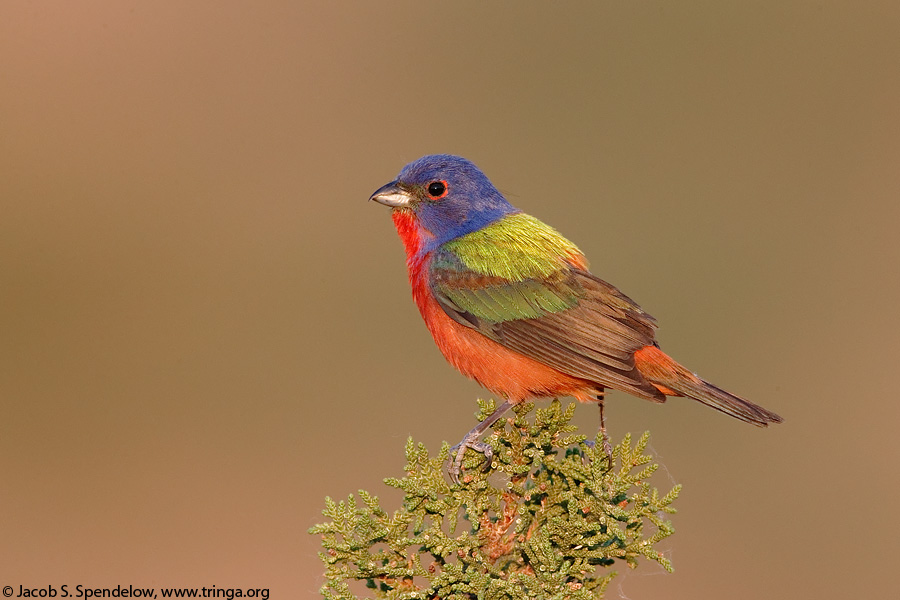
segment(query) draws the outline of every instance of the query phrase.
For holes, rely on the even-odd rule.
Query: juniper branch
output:
[[[662,495],[646,481],[658,468],[644,452],[650,437],[646,432],[634,443],[629,434],[614,449],[611,465],[599,439],[591,446],[570,422],[576,405],[564,408],[555,400],[548,408],[537,409],[530,403],[517,406],[513,417],[496,422],[485,441],[494,450],[490,465],[484,465],[484,455],[468,450],[463,463],[465,471],[460,485],[450,485],[443,470],[451,449],[446,442],[434,458],[422,444],[409,439],[406,445],[405,477],[385,479],[386,485],[404,491],[403,505],[391,514],[382,509],[377,498],[363,490],[339,503],[327,498],[324,514],[328,522],[311,527],[310,533],[321,535],[326,582],[321,590],[324,598],[350,600],[365,589],[354,582],[364,582],[371,598],[400,599],[422,598],[507,600],[531,598],[574,599],[600,598],[616,573],[610,569],[618,560],[633,569],[643,557],[672,572],[672,564],[658,551],[657,544],[674,532],[667,518],[681,485]],[[493,401],[480,401],[480,419],[494,411]]]

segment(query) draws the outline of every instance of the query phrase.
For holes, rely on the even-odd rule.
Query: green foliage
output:
[[[403,506],[391,515],[382,509],[377,498],[364,491],[339,503],[327,498],[324,514],[329,521],[311,528],[309,533],[321,535],[327,577],[321,593],[328,599],[356,599],[355,593],[367,592],[367,597],[395,599],[430,598],[452,599],[599,598],[616,573],[608,569],[619,559],[633,569],[641,556],[656,562],[671,572],[671,564],[654,546],[674,532],[670,522],[664,518],[680,489],[680,484],[663,496],[645,480],[658,469],[644,453],[650,435],[646,433],[634,444],[629,434],[614,448],[612,466],[599,440],[589,445],[570,423],[575,404],[563,410],[557,400],[548,408],[535,411],[532,403],[516,406],[514,418],[499,420],[485,440],[494,450],[491,465],[484,465],[484,455],[467,450],[461,485],[450,485],[443,470],[451,448],[445,443],[437,457],[430,457],[426,448],[410,439],[406,446],[406,477],[385,479],[385,483],[404,492]],[[482,419],[493,411],[493,401],[479,401]]]

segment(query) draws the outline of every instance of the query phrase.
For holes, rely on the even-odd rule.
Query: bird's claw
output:
[[[491,463],[491,459],[493,455],[493,449],[486,443],[477,441],[477,436],[467,435],[461,442],[450,449],[451,462],[448,466],[448,474],[452,482],[457,485],[460,483],[459,478],[466,449],[471,449],[484,455],[487,468]]]
[[[613,449],[609,439],[607,435],[603,432],[601,445],[608,460],[611,469],[613,462]],[[596,448],[596,442],[592,440],[585,440],[584,443],[588,447],[593,449]]]
[[[610,461],[610,464],[612,464],[612,457],[613,451],[611,443],[608,436],[604,433],[602,439],[602,445],[607,457]]]

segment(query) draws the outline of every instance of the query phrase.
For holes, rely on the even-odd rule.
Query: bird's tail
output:
[[[784,421],[779,415],[719,388],[703,380],[673,360],[655,346],[646,346],[635,353],[635,366],[641,374],[664,394],[671,396],[685,396],[696,400],[708,406],[741,420],[764,428],[770,423],[779,423]]]

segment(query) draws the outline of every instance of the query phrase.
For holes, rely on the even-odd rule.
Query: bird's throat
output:
[[[421,250],[423,243],[418,220],[412,212],[408,210],[401,209],[392,211],[392,218],[405,249],[408,263],[418,256]]]
[[[411,211],[402,209],[392,211],[392,218],[405,249],[407,257],[408,276],[411,286],[414,299],[423,317],[430,328],[430,314],[426,309],[426,305],[430,296],[426,280],[424,276],[428,259],[429,253],[423,251],[424,244],[423,235],[424,231],[415,215]]]

